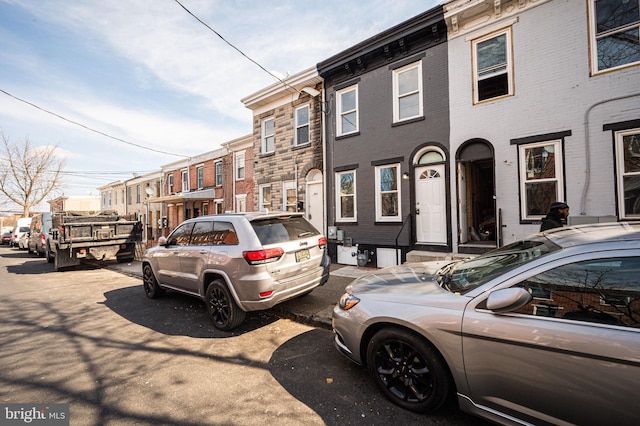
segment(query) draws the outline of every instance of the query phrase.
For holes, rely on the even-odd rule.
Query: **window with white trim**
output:
[[[196,169],[197,181],[197,188],[199,189],[203,189],[204,187],[204,167],[199,165]]]
[[[309,105],[305,105],[295,109],[295,128],[294,145],[297,146],[308,144],[310,141],[310,122]]]
[[[422,61],[417,62],[400,68],[393,71],[393,96],[394,100],[393,111],[393,121],[398,122],[423,116],[423,96],[422,92],[423,88],[422,81]]]
[[[359,132],[358,99],[358,86],[356,85],[338,91],[336,94],[337,112],[337,136],[341,136]]]
[[[245,194],[239,194],[237,195],[236,196],[236,211],[237,213],[241,213],[246,212],[246,201],[247,195]]]
[[[640,0],[589,0],[589,10],[591,51],[591,66],[593,74],[606,70],[623,67],[633,64],[640,64]]]
[[[288,181],[283,183],[283,211],[293,212],[297,211],[297,193],[296,188],[295,181]]]
[[[259,188],[259,201],[260,211],[271,211],[271,185],[260,185]]]
[[[472,41],[473,50],[474,82],[474,103],[480,102],[505,96],[513,95],[513,70],[512,47],[512,36],[511,27]]]
[[[552,202],[565,200],[562,152],[561,140],[553,140],[535,143],[519,145],[519,161],[521,213],[523,220],[540,220],[545,216]]]
[[[241,152],[236,152],[235,155],[235,176],[236,180],[244,180],[245,176],[245,152],[243,151]]]
[[[617,174],[618,208],[619,214],[622,219],[640,219],[640,128],[617,132],[615,135],[616,145],[616,168]]]
[[[141,187],[142,186],[138,185],[136,187],[136,202],[138,205],[141,201]]]
[[[215,182],[216,186],[220,186],[223,184],[222,167],[222,161],[218,161],[214,163],[215,173]]]
[[[168,194],[173,194],[174,192],[174,178],[173,174],[169,174],[171,175],[168,175],[167,180]]]
[[[214,199],[215,209],[215,214],[223,214],[224,212],[224,200],[222,199],[216,199],[215,201]]]
[[[262,131],[261,153],[271,153],[275,151],[275,118],[268,118],[270,119],[263,120],[261,125]]]
[[[189,191],[188,178],[188,171],[185,170],[181,172],[182,174],[182,192]]]
[[[350,170],[336,173],[336,221],[341,222],[357,222],[356,186],[356,170]]]
[[[376,212],[376,221],[396,221],[401,220],[400,173],[400,164],[392,164],[390,165],[378,166],[375,168]]]

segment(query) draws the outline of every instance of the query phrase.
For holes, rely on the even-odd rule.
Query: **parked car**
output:
[[[353,281],[333,311],[334,346],[353,361],[366,366],[382,392],[397,405],[416,412],[434,412],[454,393],[462,410],[502,424],[635,424],[640,416],[635,390],[640,382],[640,223],[613,223],[561,228],[531,236],[475,258],[453,262],[432,262],[409,264],[379,270]]]
[[[29,232],[23,232],[25,233],[21,233],[17,245],[20,250],[24,250],[28,249],[29,236]]]
[[[160,237],[158,246],[146,250],[142,261],[144,290],[148,298],[157,298],[166,288],[201,298],[205,302],[209,316],[215,327],[221,330],[230,330],[240,325],[244,320],[246,312],[268,309],[279,303],[308,293],[328,280],[330,260],[326,252],[326,238],[299,213],[243,213],[203,216],[182,222],[167,238]]]
[[[23,234],[28,233],[30,228],[31,218],[28,218],[21,218],[17,219],[16,224],[13,230],[11,239],[10,244],[13,247],[19,247],[19,241]]]
[[[49,232],[52,226],[51,213],[45,212],[40,214],[33,216],[30,226],[29,237],[28,252],[42,256],[49,253],[48,246]],[[49,255],[47,259],[51,259]]]
[[[12,231],[13,230],[9,230],[9,231],[3,233],[1,237],[1,241],[2,245],[8,245],[11,243]]]

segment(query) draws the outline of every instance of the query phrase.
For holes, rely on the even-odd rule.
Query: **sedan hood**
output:
[[[441,293],[447,290],[442,289],[436,280],[435,273],[443,266],[453,261],[434,261],[432,262],[427,262],[407,264],[382,269],[360,277],[352,282],[346,289],[347,292],[358,295],[378,293],[404,295],[422,295],[432,293]]]

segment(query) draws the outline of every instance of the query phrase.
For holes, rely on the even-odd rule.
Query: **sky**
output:
[[[159,170],[162,165],[220,148],[220,144],[252,133],[252,113],[240,100],[278,81],[260,67],[281,78],[304,70],[366,39],[440,4],[442,0],[270,0],[0,0],[0,132],[13,143],[28,139],[33,146],[57,145],[57,154],[65,160],[62,190],[50,197],[99,195],[97,188],[112,182]],[[215,31],[198,22],[185,8]]]

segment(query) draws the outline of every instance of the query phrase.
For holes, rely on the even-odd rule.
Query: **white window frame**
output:
[[[204,187],[204,166],[199,164],[196,168],[197,189],[203,189]]]
[[[238,181],[244,180],[246,171],[245,162],[245,151],[235,152],[235,179]]]
[[[269,117],[271,118],[264,119],[261,124],[261,153],[266,154],[275,152],[275,117]],[[271,133],[267,128],[267,123],[273,122],[273,130]]]
[[[358,89],[358,85],[353,85],[336,92],[336,101],[337,115],[336,122],[336,136],[342,136],[357,133],[359,132],[359,110]],[[342,101],[342,96],[351,91],[355,92],[355,106],[353,109],[343,110]],[[350,131],[345,131],[342,125],[343,117],[346,115],[355,113],[355,117],[354,130]]]
[[[488,102],[514,95],[514,76],[513,51],[512,28],[508,27],[483,36],[472,41],[473,83],[473,100],[474,104]],[[504,73],[507,73],[507,93],[502,94],[485,99],[480,100],[479,82],[487,78],[487,77],[482,78],[479,76],[478,61],[478,48],[479,44],[498,37],[505,35],[506,63]],[[492,72],[489,77],[504,74],[497,72]]]
[[[554,139],[540,142],[518,145],[519,155],[519,176],[521,212],[522,220],[530,221],[537,221],[543,219],[547,212],[548,206],[538,215],[529,215],[527,212],[527,183],[538,183],[556,182],[556,194],[550,202],[558,200],[561,201],[565,200],[564,185],[565,187],[563,164],[562,139]],[[551,178],[531,180],[527,178],[527,172],[528,168],[526,154],[526,150],[546,146],[553,145],[554,149],[554,163],[555,177]]]
[[[640,219],[640,214],[627,213],[625,207],[625,194],[624,179],[630,177],[636,177],[640,180],[640,171],[636,171],[626,172],[624,165],[624,143],[623,145],[624,137],[634,135],[640,135],[640,128],[635,128],[616,132],[615,135],[616,174],[617,189],[618,209],[619,215],[621,219],[632,219],[636,220]],[[635,158],[636,155],[640,156],[640,152],[633,152]]]
[[[259,188],[259,206],[260,211],[271,211],[272,201],[271,185],[269,184],[265,184],[267,185],[260,185]],[[269,189],[269,201],[265,201],[265,189]]]
[[[168,191],[169,194],[173,194],[174,192],[174,176],[173,174],[169,174],[167,177],[167,181]]]
[[[589,29],[590,55],[591,71],[593,75],[613,70],[616,70],[640,64],[640,60],[607,67],[600,68],[599,57],[599,49],[598,42],[608,38],[625,32],[634,31],[637,36],[640,31],[640,20],[605,31],[601,34],[598,34],[597,25],[596,0],[588,0]],[[636,0],[629,0],[632,2],[638,1]]]
[[[297,206],[298,196],[296,188],[296,181],[284,181],[282,188],[282,201],[283,211],[297,212]],[[294,194],[294,198],[293,202],[289,202],[288,197],[288,192],[292,190]],[[290,207],[293,210],[289,210]]]
[[[393,71],[393,122],[396,123],[421,117],[423,117],[423,92],[422,69],[422,61],[419,61],[394,70]],[[400,104],[403,98],[418,95],[418,110],[417,114],[405,117],[401,117],[401,111]],[[413,90],[404,93],[400,93],[400,82],[401,76],[413,70],[417,70],[417,88]]]
[[[188,170],[183,170],[181,171],[182,181],[182,192],[185,192],[190,190],[189,186],[188,177]]]
[[[401,187],[402,183],[401,176],[401,163],[394,163],[392,164],[381,165],[375,167],[375,194],[376,222],[394,222],[401,221],[402,215],[402,210]],[[397,214],[392,216],[388,215],[383,215],[382,206],[382,197],[387,194],[396,194],[397,198]],[[381,187],[382,180],[381,177],[381,171],[384,169],[389,169],[391,168],[395,168],[396,189],[383,191]]]
[[[136,185],[136,204],[140,204],[141,202],[141,187],[138,183],[138,185]]]
[[[215,199],[214,201],[215,209],[215,213],[213,214],[223,214],[224,212],[224,200],[222,199]]]
[[[357,222],[357,179],[356,170],[346,170],[348,171],[336,172],[335,175],[335,183],[336,192],[335,190],[336,216],[336,222]],[[342,194],[340,186],[341,182],[341,177],[347,174],[353,174],[353,194]],[[342,209],[342,205],[341,200],[343,196],[346,197],[353,197],[353,207],[354,205],[353,217],[347,217],[343,215]]]
[[[239,213],[243,213],[247,211],[246,208],[246,203],[247,195],[245,194],[237,194],[236,197],[236,212]]]
[[[297,107],[294,111],[294,119],[295,123],[294,134],[294,146],[302,146],[311,144],[310,129],[310,125],[311,119],[310,112],[310,108],[309,104],[308,104]],[[298,139],[298,131],[306,126],[306,141],[300,142]],[[307,110],[307,118],[306,122],[300,122],[298,113],[305,109]]]
[[[223,184],[223,167],[222,161],[215,161],[214,163],[215,177],[215,186],[222,186]]]

